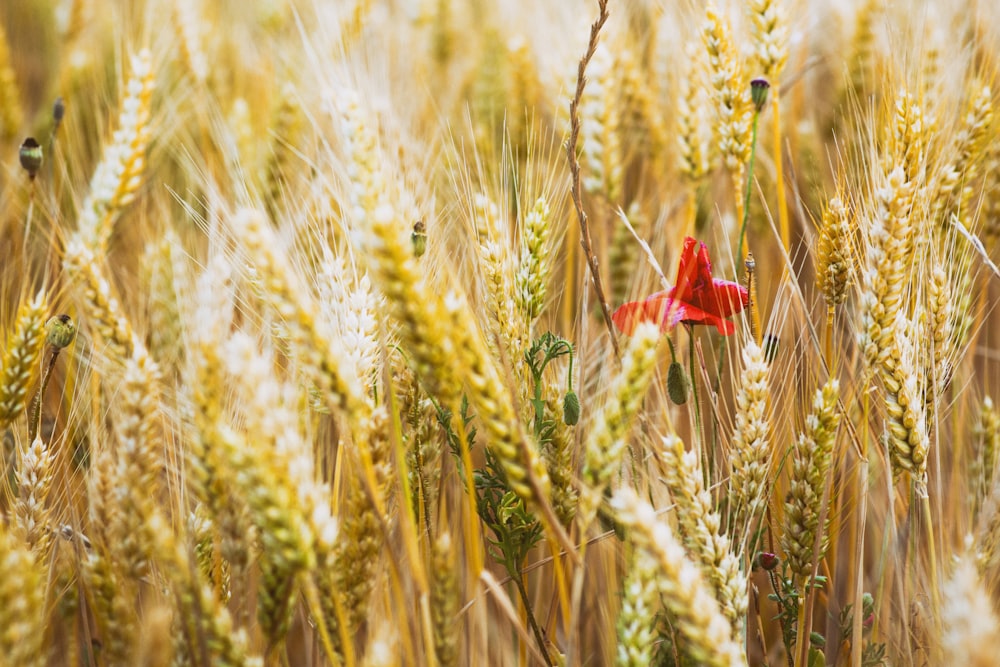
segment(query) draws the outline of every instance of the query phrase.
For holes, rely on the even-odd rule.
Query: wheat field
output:
[[[714,0],[710,3],[643,0],[6,0],[0,14],[0,666],[779,665],[1000,665],[1000,409],[991,397],[1000,391],[1000,116],[1000,6],[988,0]]]

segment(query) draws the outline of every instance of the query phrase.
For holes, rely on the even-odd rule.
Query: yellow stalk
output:
[[[926,525],[927,535],[931,593],[931,597],[933,605],[932,614],[935,626],[939,626],[941,618],[940,614],[942,609],[941,595],[938,577],[938,571],[936,549],[936,542],[931,509],[927,490],[918,488],[917,492],[921,499],[921,505]]]
[[[870,410],[870,393],[865,390],[863,402],[863,419],[861,439],[861,459],[859,463],[858,482],[858,517],[855,538],[855,565],[854,570],[856,578],[855,584],[854,609],[851,637],[851,664],[855,667],[862,667],[862,621],[864,585],[864,536],[866,520],[868,485],[868,449]]]
[[[556,585],[560,606],[560,611],[564,627],[568,628],[571,620],[571,612],[569,592],[567,585],[567,580],[566,573],[562,563],[559,542],[550,537],[548,541],[550,550],[552,554],[553,566],[556,581]]]
[[[783,159],[779,94],[778,81],[773,81],[771,90],[773,113],[774,156],[776,175],[776,184],[777,206],[779,221],[779,228],[783,247],[786,254],[790,252],[790,238],[789,219],[787,210],[785,188],[783,172]]]

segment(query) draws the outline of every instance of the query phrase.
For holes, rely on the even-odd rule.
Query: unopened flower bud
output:
[[[62,97],[58,97],[53,106],[53,119],[56,126],[60,124],[65,114],[65,105]]]
[[[571,426],[576,425],[579,421],[581,407],[579,399],[577,395],[573,390],[569,390],[564,397],[563,402],[563,420],[565,424]]]
[[[21,145],[19,151],[19,157],[21,166],[28,172],[30,178],[34,179],[43,162],[43,155],[42,148],[33,137],[28,137]]]
[[[667,383],[668,394],[672,402],[678,405],[682,405],[686,402],[688,395],[688,386],[683,367],[679,362],[673,361],[668,368]]]
[[[71,344],[75,336],[76,328],[71,318],[65,314],[60,314],[49,319],[46,324],[46,341],[48,345],[61,350]]]
[[[760,552],[757,557],[757,564],[766,571],[773,571],[778,565],[780,561],[779,557],[775,554],[770,552]]]
[[[766,79],[760,78],[756,78],[751,81],[751,97],[758,113],[762,111],[767,101],[770,84]]]
[[[411,240],[413,247],[414,256],[419,258],[425,253],[427,242],[426,225],[423,220],[419,220],[413,224],[413,231],[411,235]]]

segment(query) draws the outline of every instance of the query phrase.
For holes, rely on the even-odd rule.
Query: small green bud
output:
[[[34,179],[43,162],[43,155],[42,148],[33,137],[28,137],[21,145],[19,151],[19,157],[21,166],[28,172],[30,179]]]
[[[419,220],[413,224],[413,231],[411,235],[411,240],[413,247],[414,256],[419,258],[426,252],[427,238],[426,229],[426,225],[423,220]]]
[[[824,652],[814,646],[809,647],[808,663],[808,667],[825,667],[826,664]]]
[[[46,341],[48,345],[61,350],[71,344],[75,336],[76,328],[71,318],[65,314],[60,314],[49,319],[46,324]]]
[[[579,420],[581,408],[579,398],[573,390],[569,390],[564,397],[563,402],[563,420],[566,425],[573,426],[577,424]]]
[[[667,378],[667,384],[668,394],[673,403],[679,405],[683,405],[686,401],[688,397],[688,385],[686,376],[682,365],[675,360],[669,366]]]
[[[751,97],[758,113],[762,111],[767,101],[770,84],[766,79],[760,78],[751,80]]]
[[[815,647],[820,648],[824,648],[826,645],[826,641],[825,637],[821,634],[816,632],[810,632],[810,644]]]

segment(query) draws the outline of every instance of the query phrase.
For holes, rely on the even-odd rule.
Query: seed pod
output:
[[[22,144],[19,150],[19,157],[21,166],[28,172],[30,179],[34,179],[43,162],[43,156],[42,149],[34,137],[28,137]]]
[[[760,552],[757,557],[757,565],[766,571],[773,571],[779,564],[780,560],[776,554],[769,552]]]
[[[70,317],[65,314],[60,314],[49,319],[46,324],[46,341],[48,345],[58,349],[62,349],[66,347],[73,341],[76,331],[75,325]]]
[[[751,98],[758,112],[763,109],[767,101],[770,84],[766,79],[758,78],[751,81]]]
[[[414,256],[419,258],[425,253],[427,242],[426,225],[423,220],[419,220],[413,224],[413,231],[411,235],[411,239],[413,247]]]
[[[688,384],[683,367],[678,361],[673,361],[670,365],[668,370],[667,383],[668,394],[673,403],[678,405],[682,405],[686,402],[688,395]]]
[[[564,397],[563,402],[563,420],[566,425],[572,426],[577,424],[579,420],[581,408],[579,398],[573,390],[569,390]]]

